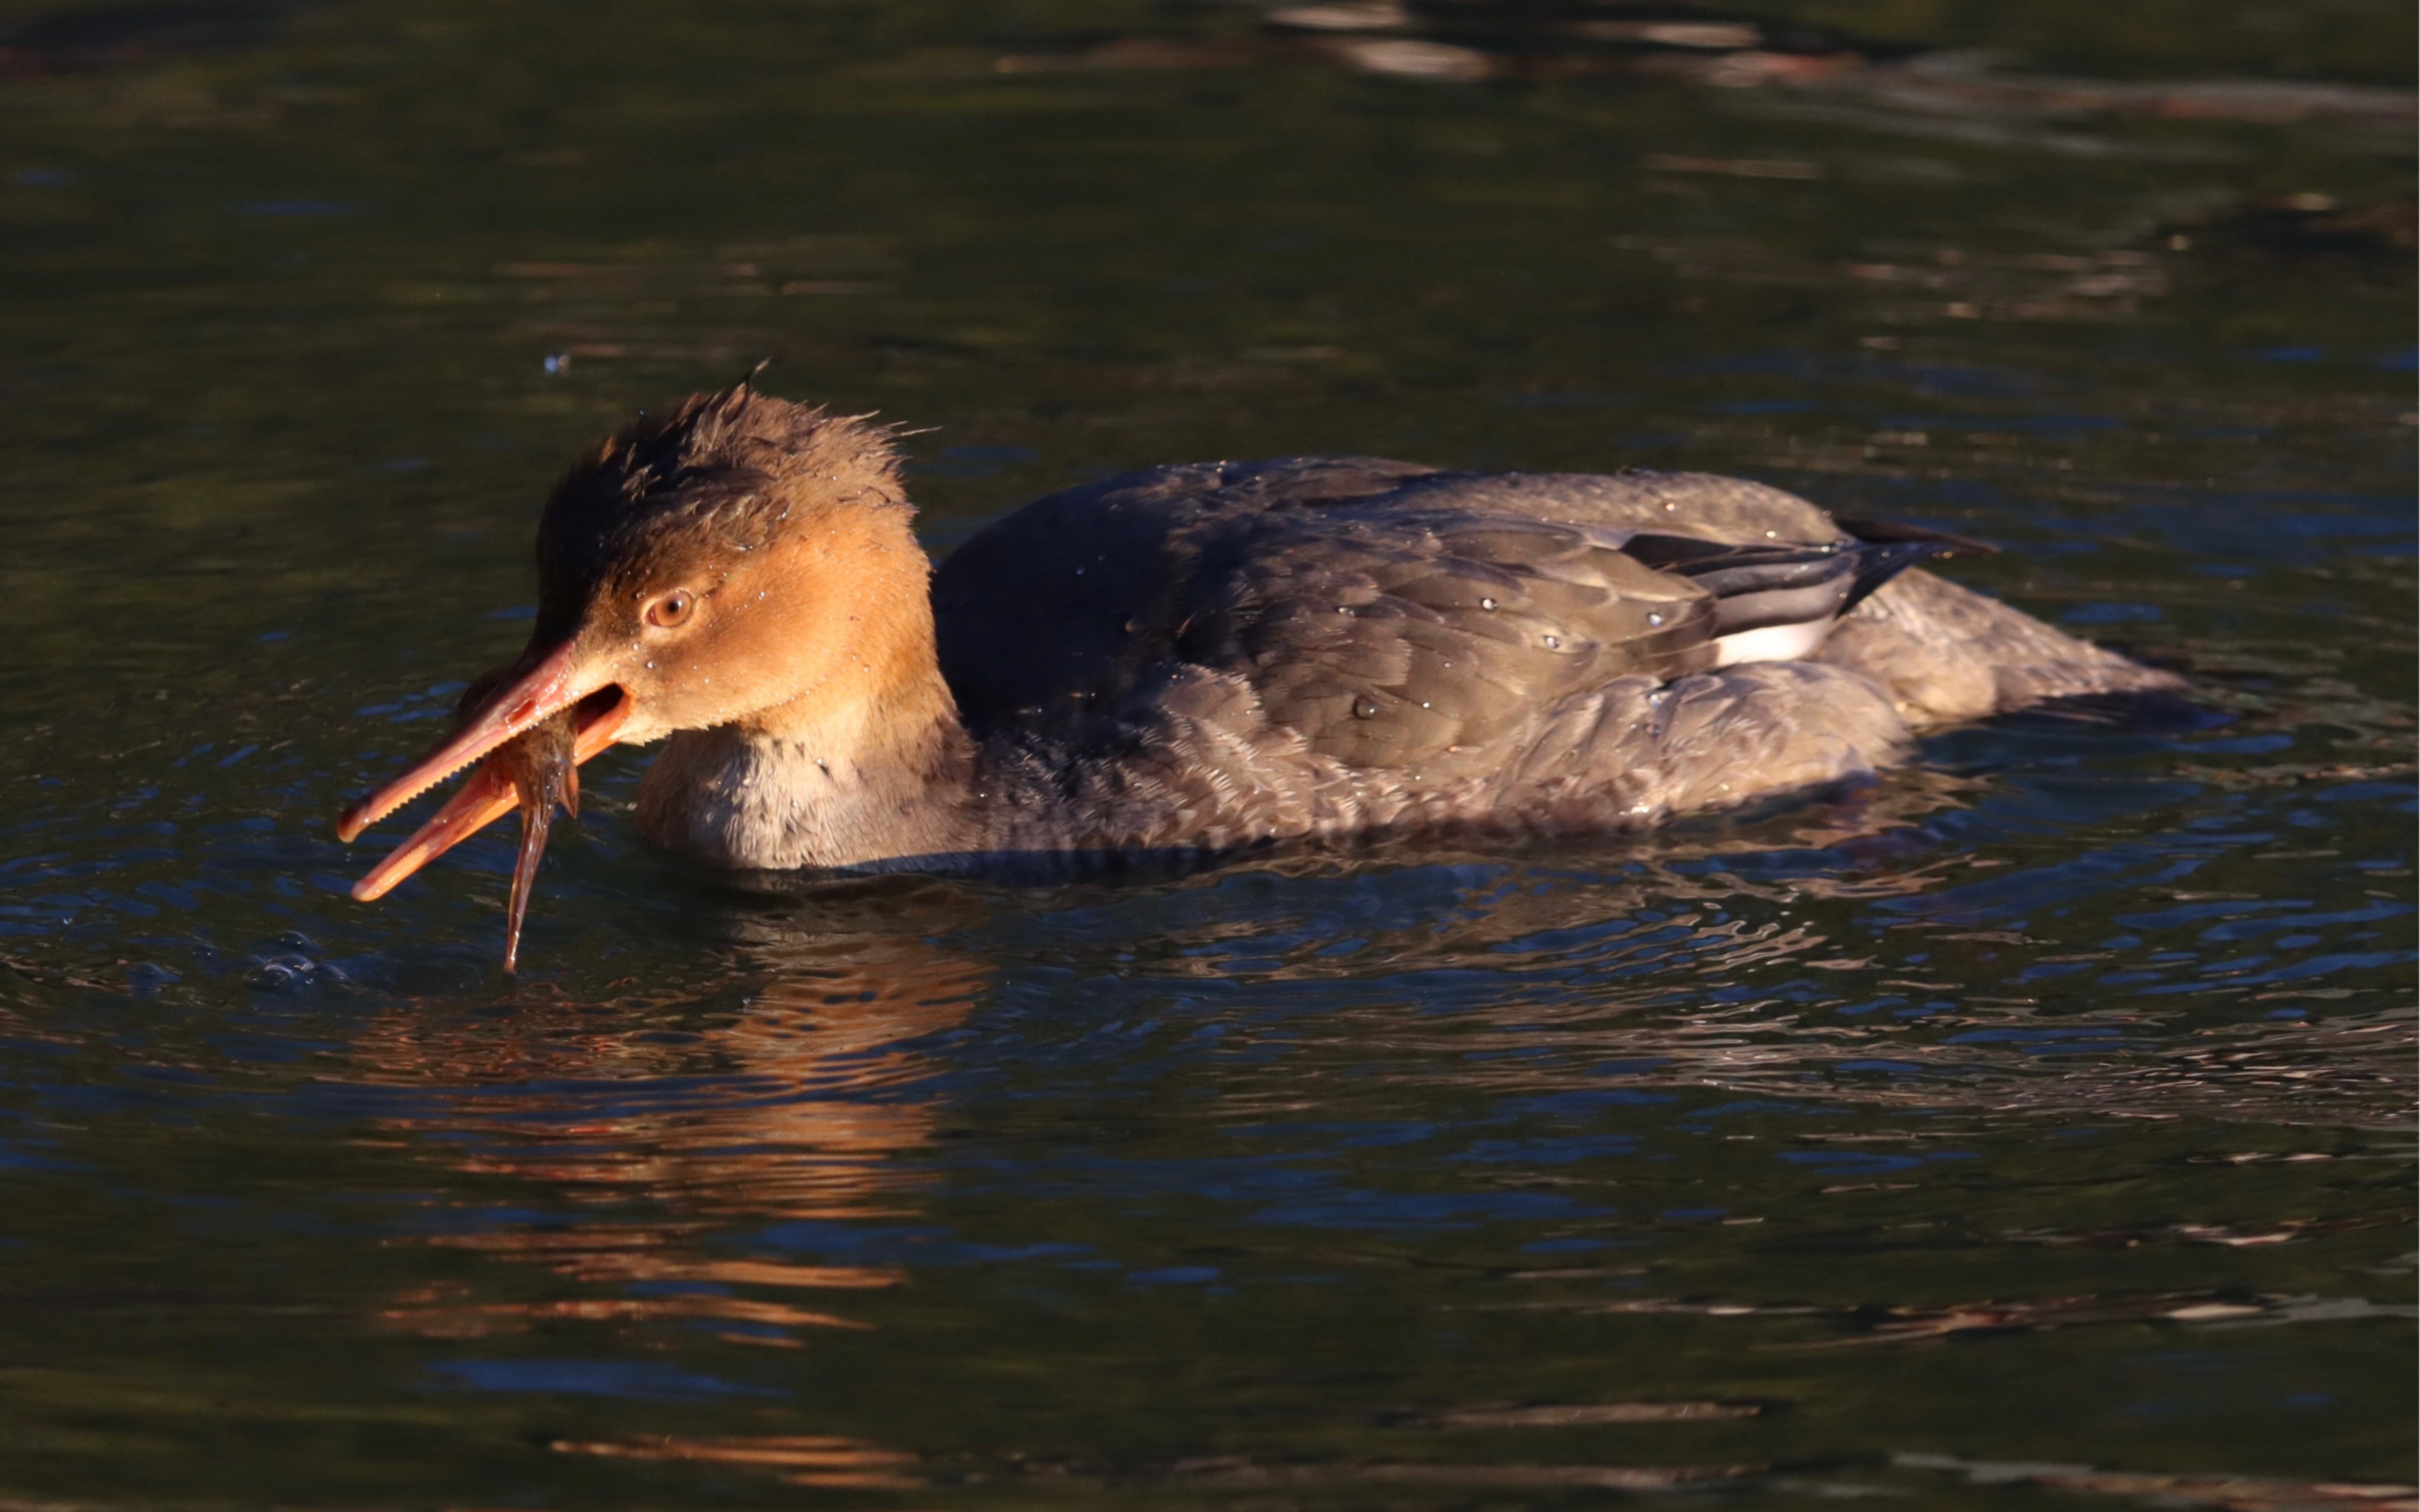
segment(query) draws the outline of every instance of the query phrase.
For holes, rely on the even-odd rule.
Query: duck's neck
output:
[[[893,616],[878,643],[861,642],[845,674],[826,679],[789,701],[733,723],[673,734],[639,786],[636,817],[642,836],[657,845],[727,868],[787,869],[858,865],[965,850],[974,826],[971,800],[974,752],[938,664],[928,601],[919,594],[910,611]]]
[[[673,734],[639,785],[636,818],[642,836],[656,845],[729,869],[785,869],[848,866],[962,851],[971,828],[969,803],[972,748],[952,714],[899,740],[850,742],[828,728],[783,732],[733,725]]]

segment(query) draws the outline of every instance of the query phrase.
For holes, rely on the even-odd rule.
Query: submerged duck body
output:
[[[1946,543],[1918,531],[1843,525],[1807,501],[1758,484],[1702,474],[1471,474],[1377,459],[1295,459],[1156,468],[1052,495],[995,522],[934,571],[913,536],[887,431],[742,387],[637,422],[573,471],[550,499],[539,531],[540,612],[529,647],[437,750],[345,817],[346,837],[541,722],[573,709],[581,760],[613,742],[665,742],[637,792],[636,823],[650,842],[722,867],[965,870],[1046,856],[1081,863],[1417,829],[1535,835],[1611,831],[1861,778],[1905,756],[1912,732],[2054,699],[2170,687],[2176,681],[1912,566]],[[443,848],[416,839],[363,887],[373,896]],[[466,835],[468,791],[426,828]],[[500,778],[481,770],[477,804],[497,809]]]

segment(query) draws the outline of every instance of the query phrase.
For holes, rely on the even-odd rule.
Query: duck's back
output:
[[[1421,823],[1491,823],[1517,827],[1604,827],[1860,774],[1898,754],[1908,716],[1976,717],[1995,707],[1936,709],[1935,693],[2004,648],[1981,644],[1943,660],[1934,610],[1963,610],[1987,640],[2017,624],[2040,633],[2026,654],[2065,665],[2063,691],[2096,691],[2117,668],[2142,671],[1937,579],[1894,585],[1866,609],[1865,664],[1792,661],[1716,671],[1724,608],[1703,580],[1664,567],[1646,541],[1719,543],[1814,559],[1854,544],[1827,515],[1801,499],[1758,484],[1697,474],[1469,474],[1357,457],[1155,468],[1028,504],[969,541],[937,572],[933,588],[941,666],[970,732],[991,748],[1022,750],[1037,782],[1048,768],[1062,804],[1088,805],[1125,843],[1187,843]]]

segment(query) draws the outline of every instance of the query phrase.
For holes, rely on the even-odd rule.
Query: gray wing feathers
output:
[[[1919,727],[1975,720],[2059,699],[2177,691],[2184,679],[2083,641],[2009,606],[1915,567],[1874,592],[1837,625],[1813,660],[1855,671],[1885,689],[1903,720]],[[1849,539],[1828,514],[1803,499],[1764,485],[1710,474],[1630,471],[1612,475],[1513,474],[1487,479],[1442,473],[1409,484],[1434,499],[1451,497],[1551,511],[1551,517],[1619,528],[1671,531],[1744,543],[1770,540],[1832,543]]]
[[[1438,472],[1402,484],[1401,493],[1422,508],[1450,507],[1621,529],[1682,532],[1736,543],[1778,539],[1821,544],[1847,538],[1826,513],[1801,498],[1764,485],[1713,474],[1659,472],[1637,470],[1610,474],[1515,473],[1489,475]]]
[[[1272,528],[1277,538],[1238,541],[1232,556],[1204,555],[1203,591],[1214,601],[1196,609],[1174,649],[1188,663],[1246,675],[1261,696],[1267,717],[1300,731],[1311,750],[1357,768],[1417,768],[1425,781],[1447,780],[1460,769],[1501,762],[1502,747],[1552,701],[1632,671],[1666,676],[1710,663],[1710,600],[1687,583],[1644,569],[1587,530],[1512,518],[1344,514]]]
[[[1855,607],[1814,658],[1714,670],[1715,595],[1622,550],[1639,533],[1683,533],[1745,546],[1839,545],[1852,539],[1808,501],[1757,484],[1699,474],[1459,474],[1359,458],[1161,468],[1057,495],[1023,509],[970,541],[934,579],[943,670],[1003,789],[1030,795],[999,810],[1000,848],[1200,848],[1396,826],[1607,830],[1862,776],[1903,754],[1909,726],[1976,717],[2047,698],[2173,686],[2175,682],[1920,571],[1907,571]]]

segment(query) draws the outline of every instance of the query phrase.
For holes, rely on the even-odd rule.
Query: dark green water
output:
[[[1866,32],[1872,66],[1775,83],[1771,53],[1630,52],[1572,28],[1612,8],[1437,7],[1400,33],[1266,28],[1249,8],[1111,4],[663,7],[363,2],[272,11],[66,11],[0,39],[0,1507],[1520,1507],[1673,1489],[1779,1504],[1869,1493],[1907,1504],[2381,1505],[2412,1473],[2413,409],[2409,7],[1807,5],[1796,19]],[[937,550],[1036,492],[1150,461],[1357,450],[1473,467],[1708,467],[2005,544],[1954,575],[2195,678],[2203,717],[2151,725],[2038,717],[1934,738],[1920,767],[1838,800],[1612,847],[1249,863],[1200,876],[1043,889],[894,880],[748,895],[649,856],[621,817],[639,757],[593,766],[590,818],[549,857],[518,984],[497,972],[510,836],[482,839],[374,908],[351,904],[334,812],[424,745],[462,683],[519,645],[535,502],[574,451],[628,414],[773,355],[767,386],[925,426],[912,477]],[[2119,97],[2114,82],[2299,79],[2288,103]],[[1928,49],[2020,47],[1999,73],[1959,73]]]

